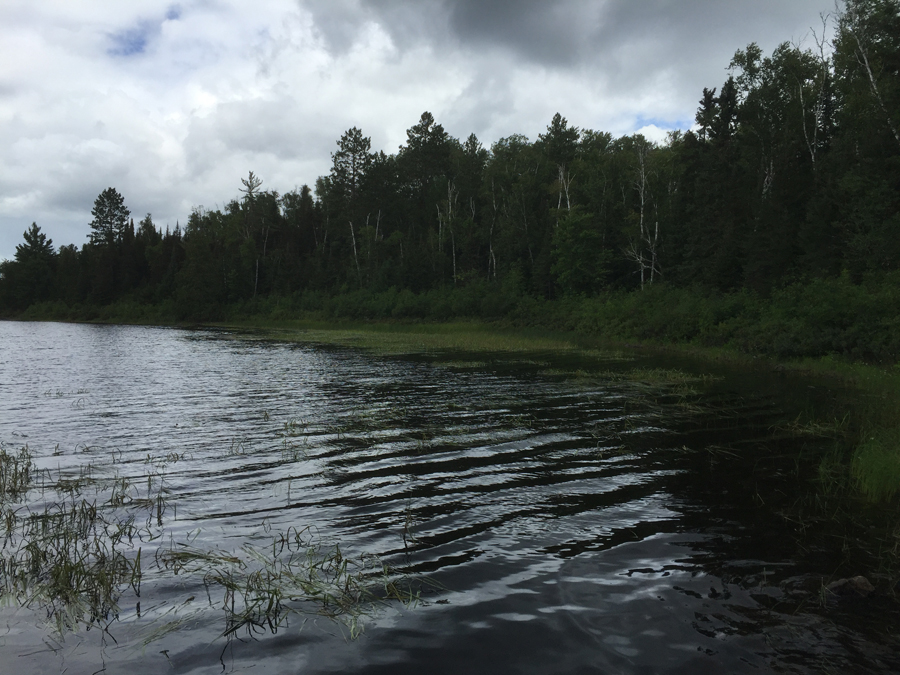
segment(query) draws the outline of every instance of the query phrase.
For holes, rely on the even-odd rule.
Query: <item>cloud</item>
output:
[[[265,179],[265,187],[284,192],[328,172],[336,140],[353,125],[372,137],[373,148],[394,153],[425,109],[453,135],[462,139],[474,131],[486,146],[516,132],[535,139],[558,110],[574,125],[623,135],[640,130],[655,141],[671,129],[690,125],[703,87],[721,86],[731,54],[755,39],[767,52],[782,40],[800,39],[832,0],[736,0],[727,4],[716,0],[560,0],[556,2],[479,0],[186,0],[165,7],[154,0],[49,0],[39,3],[9,0],[0,7],[0,223],[0,258],[12,255],[24,229],[35,220],[57,244],[85,242],[94,198],[107,187],[117,187],[134,215],[152,212],[158,224],[184,222],[193,206],[223,204],[236,196],[240,178],[251,169]]]
[[[450,24],[457,38],[462,44],[480,48],[495,48],[500,46],[513,52],[520,59],[545,66],[564,67],[574,65],[589,55],[591,34],[599,22],[604,3],[565,0],[549,3],[542,0],[526,0],[516,3],[497,1],[461,0],[444,4],[450,16]]]

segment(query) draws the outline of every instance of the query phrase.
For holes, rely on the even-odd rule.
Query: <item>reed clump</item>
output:
[[[8,450],[0,443],[0,503],[7,501],[15,501],[29,489],[35,469],[31,453],[27,445],[15,452]]]
[[[142,574],[140,546],[135,549],[135,539],[139,539],[139,530],[132,517],[111,520],[95,503],[80,499],[67,503],[47,505],[42,512],[27,515],[18,529],[18,537],[10,537],[0,559],[0,595],[18,599],[21,605],[42,607],[59,634],[75,630],[80,626],[107,625],[118,615],[118,601],[123,588],[130,587],[139,598]]]
[[[60,636],[96,626],[107,632],[120,615],[120,607],[129,593],[139,616],[143,579],[151,569],[157,581],[162,573],[185,576],[185,582],[204,586],[211,606],[225,612],[223,636],[229,640],[245,629],[252,635],[264,631],[276,632],[294,615],[326,617],[345,627],[352,639],[359,635],[366,620],[388,601],[399,601],[408,606],[419,600],[409,581],[370,555],[347,556],[337,544],[326,545],[311,528],[292,528],[273,537],[269,545],[257,547],[247,543],[235,552],[196,547],[191,540],[161,546],[168,523],[167,507],[170,494],[161,468],[173,458],[161,464],[148,457],[148,474],[136,476],[120,476],[114,454],[111,467],[89,463],[63,471],[38,470],[27,446],[13,452],[0,446],[0,601],[45,612],[50,627]],[[196,615],[196,610],[177,609],[168,625],[150,618],[148,640],[158,639]],[[285,438],[306,433],[306,425],[292,422],[285,426]]]
[[[92,464],[80,466],[76,474],[38,470],[27,446],[13,453],[0,446],[0,517],[4,537],[0,557],[0,599],[27,607],[39,607],[45,611],[48,621],[60,635],[85,627],[100,625],[106,629],[119,613],[118,600],[129,586],[139,598],[142,574],[141,543],[153,539],[149,521],[146,526],[138,525],[135,511],[122,508],[133,503],[131,484],[124,478],[103,479],[96,475]],[[95,495],[84,495],[93,486]]]
[[[854,450],[851,461],[851,470],[854,481],[864,496],[873,502],[885,502],[891,500],[900,490],[900,426],[883,426],[862,430],[860,441]]]
[[[338,544],[328,546],[317,538],[311,528],[291,529],[273,537],[269,546],[257,547],[246,543],[237,555],[217,550],[204,550],[179,543],[157,553],[158,565],[177,574],[202,572],[210,605],[221,607],[226,616],[222,636],[230,639],[245,631],[250,635],[265,632],[275,633],[287,624],[291,616],[324,616],[345,627],[351,639],[358,637],[364,628],[364,619],[373,617],[381,606],[391,601],[398,601],[408,607],[418,603],[419,593],[413,590],[414,580],[398,574],[373,555],[346,556]]]

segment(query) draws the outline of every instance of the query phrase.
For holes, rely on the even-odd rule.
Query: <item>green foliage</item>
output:
[[[36,223],[32,223],[31,227],[22,234],[26,243],[16,246],[15,260],[20,263],[26,263],[32,260],[36,260],[50,261],[55,253],[52,244],[52,240],[48,239],[40,230]]]
[[[122,241],[129,223],[130,210],[125,206],[123,197],[115,188],[109,187],[102,192],[96,199],[91,213],[94,218],[90,225],[92,232],[90,236],[91,243],[111,245]]]
[[[268,189],[253,171],[241,181],[240,196],[218,210],[195,209],[184,228],[158,230],[148,213],[135,230],[121,194],[109,187],[96,199],[89,246],[54,248],[34,224],[11,261],[0,262],[0,311],[5,316],[169,316],[182,320],[224,320],[245,313],[287,316],[297,312],[357,320],[441,320],[468,317],[564,327],[629,339],[694,341],[786,357],[833,355],[886,363],[898,359],[898,277],[900,265],[900,145],[893,132],[900,95],[899,0],[851,0],[837,16],[833,53],[824,48],[824,33],[815,37],[817,49],[806,50],[784,43],[767,55],[755,42],[735,52],[724,84],[703,90],[695,132],[673,133],[665,144],[655,145],[638,135],[615,138],[609,133],[574,127],[558,112],[535,142],[519,134],[497,140],[487,151],[473,134],[461,143],[426,111],[407,132],[406,143],[394,154],[372,151],[370,139],[354,126],[338,139],[331,172],[314,183],[283,195]]]
[[[0,306],[21,310],[36,302],[44,301],[52,297],[55,285],[56,257],[51,240],[44,235],[36,224],[32,223],[31,227],[22,234],[26,243],[17,245],[14,260],[0,262]]]
[[[895,426],[891,427],[883,427],[870,429],[865,432],[862,440],[853,453],[851,470],[861,492],[872,501],[888,501],[900,491],[900,427]]]
[[[563,291],[567,293],[582,294],[593,294],[605,285],[611,254],[603,245],[602,233],[593,216],[576,207],[568,211],[560,221],[554,235],[553,263],[551,269]]]

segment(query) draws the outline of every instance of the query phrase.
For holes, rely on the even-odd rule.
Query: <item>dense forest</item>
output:
[[[900,0],[849,0],[805,49],[785,42],[766,56],[755,43],[735,52],[723,84],[703,90],[693,130],[673,133],[659,145],[637,135],[615,138],[606,132],[576,128],[558,113],[535,141],[516,134],[485,147],[473,134],[463,141],[450,136],[427,111],[407,132],[407,141],[394,155],[373,150],[363,131],[353,127],[338,140],[330,173],[309,186],[279,195],[252,172],[236,185],[236,197],[221,210],[195,209],[182,226],[160,231],[149,213],[135,224],[123,197],[113,188],[104,189],[95,202],[88,243],[56,248],[34,223],[11,260],[0,263],[0,314],[15,317],[30,307],[103,307],[119,301],[164,308],[174,319],[215,320],[229,315],[230,309],[267,303],[298,311],[337,306],[327,299],[355,297],[357,316],[430,316],[427,298],[468,297],[466,306],[451,306],[443,314],[491,317],[509,314],[519,297],[545,302],[657,293],[660,286],[719,299],[717,308],[789,296],[804,307],[842,295],[842,302],[871,305],[882,328],[896,327],[900,289]],[[821,352],[861,350],[862,356],[896,359],[896,343],[871,337],[864,347],[826,345]],[[714,321],[728,321],[728,309]]]

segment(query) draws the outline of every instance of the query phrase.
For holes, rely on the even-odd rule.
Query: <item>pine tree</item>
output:
[[[121,241],[129,222],[130,211],[124,204],[124,197],[111,187],[103,191],[96,199],[91,213],[95,218],[90,224],[92,232],[89,236],[92,244],[105,244],[110,245]]]

